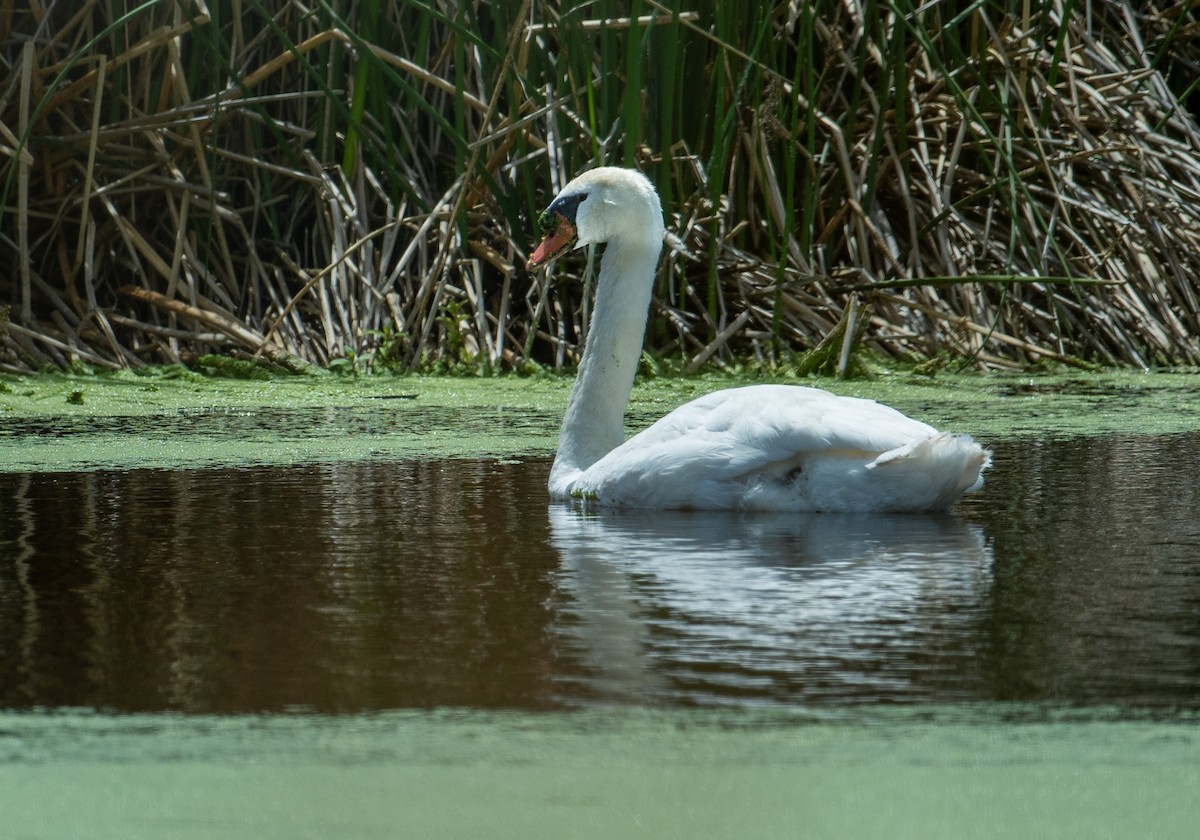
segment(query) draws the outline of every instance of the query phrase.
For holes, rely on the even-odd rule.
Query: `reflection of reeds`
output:
[[[817,344],[838,322],[852,292],[865,303],[867,343],[885,355],[954,353],[994,367],[1040,360],[1200,364],[1200,130],[1183,105],[1197,78],[1196,13],[1173,3],[944,2],[725,4],[696,1],[621,3],[315,3],[148,2],[120,15],[113,6],[59,4],[0,19],[0,47],[9,82],[0,89],[0,298],[10,306],[0,334],[0,369],[21,370],[80,361],[103,368],[176,360],[213,350],[258,355],[292,368],[349,357],[402,367],[497,369],[574,360],[587,310],[578,287],[551,284],[520,269],[534,233],[533,214],[569,176],[595,162],[638,164],[659,183],[672,226],[648,343],[697,366],[741,355],[773,363]],[[582,261],[568,260],[558,273],[587,273]]]

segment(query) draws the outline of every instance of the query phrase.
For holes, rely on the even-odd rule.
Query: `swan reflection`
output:
[[[706,512],[587,512],[556,504],[549,508],[550,541],[561,556],[563,611],[558,633],[577,652],[586,669],[585,687],[599,700],[679,703],[840,702],[966,698],[978,694],[981,675],[978,626],[991,585],[992,555],[980,529],[951,516],[809,515],[753,515]]]

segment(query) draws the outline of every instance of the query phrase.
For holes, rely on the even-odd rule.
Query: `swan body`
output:
[[[874,401],[838,396],[813,387],[762,385],[719,390],[680,407],[625,442],[623,418],[639,360],[664,229],[658,196],[648,179],[633,170],[602,166],[579,175],[560,192],[538,221],[545,238],[529,259],[532,269],[573,248],[605,241],[592,323],[564,419],[548,486],[552,498],[600,505],[660,509],[723,509],[849,512],[925,512],[947,509],[965,492],[979,487],[991,455],[969,436],[944,433]]]

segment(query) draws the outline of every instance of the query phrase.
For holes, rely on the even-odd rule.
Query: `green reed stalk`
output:
[[[378,80],[373,64],[365,59],[356,62],[350,106],[345,134],[345,145],[342,161],[343,170],[348,173],[355,172],[361,162],[360,136],[362,132],[362,125],[368,97],[368,90],[372,82],[376,83],[373,89],[378,89]],[[381,10],[379,0],[363,0],[359,20],[359,33],[365,42],[379,43],[378,25]]]
[[[623,162],[625,166],[633,166],[636,160],[638,150],[645,138],[645,127],[643,121],[644,105],[643,74],[646,41],[644,35],[648,35],[648,29],[643,33],[634,14],[625,37],[625,80],[621,110],[624,137],[623,150]]]

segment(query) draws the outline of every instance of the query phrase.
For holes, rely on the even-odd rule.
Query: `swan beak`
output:
[[[574,225],[563,215],[555,211],[546,211],[539,220],[539,225],[546,236],[527,260],[527,270],[531,270],[553,259],[573,247],[578,238]]]

